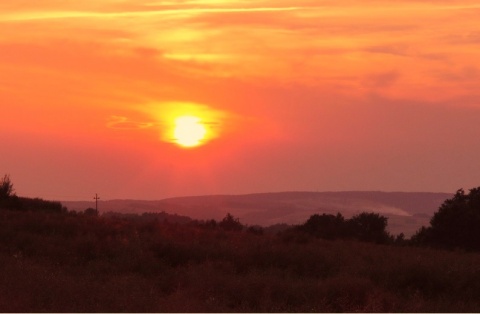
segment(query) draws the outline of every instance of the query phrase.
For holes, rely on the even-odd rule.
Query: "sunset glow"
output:
[[[145,113],[149,116],[144,123],[145,124],[151,121],[151,129],[158,129],[161,135],[160,140],[167,143],[172,143],[182,147],[190,148],[205,144],[232,130],[232,120],[235,114],[215,109],[203,104],[188,102],[174,101],[176,102],[156,103],[143,107]],[[229,129],[227,126],[227,121],[230,125]]]
[[[1,171],[11,174],[19,194],[60,199],[84,199],[94,188],[106,198],[159,198],[178,195],[262,192],[293,190],[355,190],[450,191],[480,183],[480,143],[476,134],[480,134],[480,57],[479,2],[473,0],[415,1],[393,2],[389,1],[233,0],[157,1],[143,0],[27,1],[1,0],[0,8],[0,142],[5,149],[0,156]]]
[[[199,118],[194,116],[182,116],[175,119],[174,137],[174,141],[181,146],[186,147],[193,147],[201,145],[207,134],[206,128]]]

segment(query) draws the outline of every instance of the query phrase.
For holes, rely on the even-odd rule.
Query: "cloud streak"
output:
[[[191,16],[206,13],[235,13],[240,12],[244,13],[255,12],[272,12],[293,11],[305,9],[301,7],[258,7],[256,8],[197,8],[150,10],[125,12],[103,12],[81,11],[39,11],[15,13],[8,13],[0,14],[0,19],[5,22],[14,22],[40,20],[64,19],[77,18],[97,18],[101,19],[116,18],[143,17],[151,17],[175,15],[187,15]]]
[[[107,122],[107,127],[115,129],[125,129],[129,130],[142,129],[150,128],[155,125],[154,124],[153,122],[145,122],[133,121],[128,118],[129,117],[119,116],[115,116],[115,115],[110,117],[108,123]]]
[[[163,64],[173,68],[175,72],[194,77],[232,77],[263,81],[267,79],[283,82],[294,81],[303,84],[314,84],[319,80],[329,80],[333,77],[371,77],[377,71],[369,71],[366,64],[377,64],[385,70],[398,72],[405,83],[414,84],[417,79],[413,70],[420,68],[429,81],[439,80],[429,74],[441,72],[446,63],[456,63],[458,67],[469,67],[471,58],[464,46],[477,44],[477,34],[480,30],[470,12],[480,6],[474,1],[445,1],[433,3],[422,1],[410,1],[399,3],[376,1],[357,2],[351,1],[333,3],[328,1],[196,1],[105,1],[100,3],[92,1],[70,4],[50,0],[25,10],[11,2],[0,15],[1,23],[27,29],[29,24],[39,42],[60,42],[69,38],[61,29],[67,29],[79,38],[85,33],[83,40],[86,49],[100,49],[99,54],[114,58],[133,57],[138,51],[151,51],[148,57],[153,67]],[[5,27],[7,36],[14,42],[22,39],[16,34]],[[403,84],[396,84],[398,92],[411,93]],[[96,32],[91,30],[92,20],[99,20]],[[431,25],[443,25],[440,32],[434,32]],[[362,86],[352,82],[352,90]]]

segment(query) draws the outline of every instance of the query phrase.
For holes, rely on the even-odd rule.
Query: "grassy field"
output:
[[[0,209],[0,312],[480,312],[480,254],[409,247],[379,245],[350,241],[329,241],[312,238],[300,233],[285,233],[277,235],[259,235],[247,232],[230,232],[197,224],[179,225],[153,221],[148,222],[114,217],[99,217],[68,213],[19,212]]]

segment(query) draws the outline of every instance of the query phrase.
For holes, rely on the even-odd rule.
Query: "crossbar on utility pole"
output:
[[[96,192],[94,199],[95,199],[95,203],[96,205],[95,209],[98,215],[98,200],[101,198],[99,198],[97,193]]]

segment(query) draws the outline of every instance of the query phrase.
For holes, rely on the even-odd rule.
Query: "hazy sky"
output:
[[[18,195],[63,200],[91,199],[96,192],[104,199],[157,199],[172,196],[306,190],[311,191],[364,190],[453,192],[462,187],[468,189],[480,185],[480,6],[479,0],[396,1],[384,0],[331,1],[319,0],[196,0],[187,1],[123,0],[1,0],[0,8],[0,174],[9,173]],[[172,142],[172,123],[178,115],[191,115],[199,118],[208,130],[208,137],[196,148],[185,149]]]

